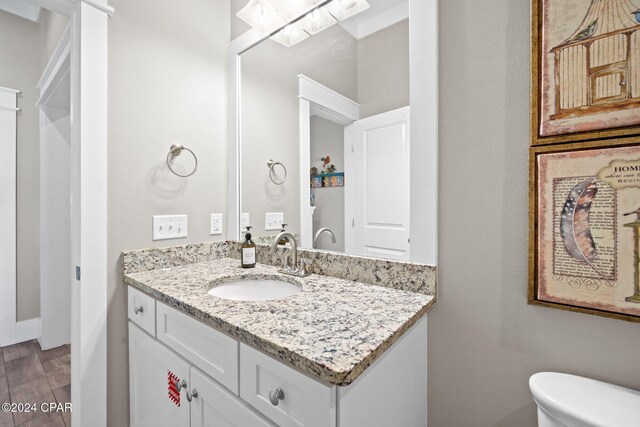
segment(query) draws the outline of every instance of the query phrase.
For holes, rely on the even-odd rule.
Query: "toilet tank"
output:
[[[577,427],[640,427],[640,392],[599,381],[569,374],[550,372],[543,372],[532,375],[529,381],[530,390],[540,411],[544,413],[539,419],[539,425],[550,426],[553,419],[558,426]]]

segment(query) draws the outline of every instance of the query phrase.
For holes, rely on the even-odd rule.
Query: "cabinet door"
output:
[[[181,394],[171,393],[170,380],[180,379],[189,382],[189,364],[163,345],[152,338],[131,322],[129,322],[129,371],[130,393],[130,426],[135,427],[155,427],[159,426],[188,427],[190,422],[189,404],[185,397],[185,389]]]
[[[266,420],[252,410],[243,402],[224,389],[214,381],[195,368],[191,368],[191,391],[196,390],[197,396],[192,398],[191,409],[191,427],[273,427],[275,425]]]
[[[282,427],[336,427],[336,387],[323,384],[246,345],[241,344],[240,357],[240,394],[241,398],[278,425]],[[281,400],[276,400],[276,406],[271,402],[271,398],[279,389],[282,394]]]

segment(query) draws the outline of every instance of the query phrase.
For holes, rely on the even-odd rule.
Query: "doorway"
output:
[[[43,376],[45,353],[57,356],[65,347],[70,354],[60,356],[70,358],[72,407],[66,414],[75,425],[107,426],[106,373],[107,247],[107,19],[113,12],[105,0],[14,0],[0,3],[4,12],[30,19],[33,23],[23,22],[16,28],[34,27],[45,9],[68,17],[70,35],[66,55],[59,55],[67,64],[67,72],[59,75],[55,72],[48,73],[57,83],[40,87],[55,88],[49,98],[41,97],[43,130],[56,141],[48,147],[56,158],[48,158],[49,174],[58,183],[50,188],[58,192],[54,200],[67,208],[58,212],[52,202],[48,209],[50,213],[68,224],[68,230],[55,230],[58,239],[54,249],[66,245],[71,249],[64,254],[69,258],[54,266],[58,282],[66,281],[71,297],[67,314],[70,318],[70,332],[71,349],[65,345],[43,350],[35,339],[42,331],[42,322],[29,322],[38,326],[29,329],[26,337],[18,326],[15,309],[20,299],[2,298],[14,307],[13,315],[3,313],[9,322],[0,324],[0,329],[8,329],[14,340],[23,342],[1,351],[5,384],[23,380],[41,380],[30,375]],[[57,397],[36,386],[29,391],[32,401],[34,389],[43,391],[43,402],[55,402]],[[14,52],[2,57],[1,65],[11,66],[21,52]],[[30,359],[26,363],[6,364],[13,357]],[[43,425],[53,425],[43,412],[37,412]],[[68,170],[68,177],[55,174],[56,166]],[[1,289],[16,287],[14,282],[0,282]],[[0,389],[0,399],[5,403],[9,397]],[[32,85],[25,85],[25,91],[31,87],[34,92],[37,76]],[[68,196],[59,191],[67,183]],[[39,241],[40,234],[35,226],[33,231]],[[64,102],[57,95],[67,92]],[[0,424],[12,425],[3,417]],[[7,38],[3,38],[3,44],[10,45]],[[35,62],[29,69],[39,69]],[[61,108],[61,101],[70,107]],[[55,293],[66,302],[70,300]],[[51,386],[50,378],[43,379]],[[35,129],[41,129],[36,121]]]

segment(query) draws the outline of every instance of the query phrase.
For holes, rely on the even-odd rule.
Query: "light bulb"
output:
[[[286,47],[290,47],[304,40],[309,37],[309,33],[305,32],[301,25],[298,22],[293,24],[288,25],[280,31],[270,38]]]
[[[305,31],[312,35],[314,35],[333,25],[338,22],[323,8],[315,9],[301,20],[300,19],[301,24]]]
[[[323,9],[326,9],[332,16],[341,21],[349,18],[370,8],[370,6],[366,0],[334,0],[323,7]]]

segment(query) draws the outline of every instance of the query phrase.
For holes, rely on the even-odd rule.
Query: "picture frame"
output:
[[[640,134],[640,15],[632,14],[631,8],[640,7],[640,0],[532,0],[531,61],[531,145],[535,146],[631,136]],[[606,3],[615,13],[601,5]]]
[[[635,137],[536,147],[530,148],[529,205],[529,276],[528,299],[529,304],[636,322],[640,322],[640,137]]]

